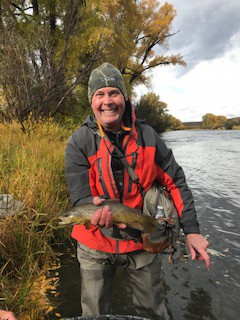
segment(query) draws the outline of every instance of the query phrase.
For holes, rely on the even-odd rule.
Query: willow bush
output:
[[[57,278],[53,270],[59,267],[59,262],[53,249],[53,244],[61,241],[68,236],[68,231],[58,227],[57,216],[68,207],[69,203],[67,195],[67,190],[64,172],[64,157],[66,141],[71,134],[71,130],[62,127],[51,119],[41,119],[37,122],[33,122],[30,118],[24,123],[25,133],[17,123],[7,124],[0,124],[0,194],[11,194],[15,199],[22,202],[23,206],[20,212],[0,218],[0,275],[1,279],[0,292],[0,308],[12,310],[21,319],[43,319],[46,314],[54,309],[48,293],[57,294]]]

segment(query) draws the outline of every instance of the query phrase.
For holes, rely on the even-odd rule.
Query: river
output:
[[[175,256],[175,264],[169,264],[167,255],[163,257],[164,288],[166,292],[167,306],[173,320],[183,320],[187,319],[194,320],[236,320],[240,318],[240,187],[240,131],[228,131],[188,130],[163,133],[162,136],[168,147],[172,149],[177,161],[183,168],[186,176],[187,182],[193,193],[202,233],[208,240],[210,244],[209,248],[216,250],[221,253],[220,257],[211,255],[211,268],[208,272],[203,263],[181,259],[187,250],[182,242]],[[75,257],[65,263],[60,273],[62,281],[60,287],[64,303],[60,306],[59,310],[64,317],[71,317],[80,315],[79,298],[80,285],[78,267]],[[117,276],[114,305],[114,314],[129,314],[134,315],[130,292],[124,279],[123,273],[120,269]]]

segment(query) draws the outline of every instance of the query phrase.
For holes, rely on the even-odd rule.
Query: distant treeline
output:
[[[227,119],[227,117],[223,116],[218,116],[213,114],[207,113],[209,114],[204,115],[202,119],[202,121],[196,122],[183,122],[185,129],[213,129],[213,130],[217,129],[236,130],[240,130],[240,117],[236,117]]]

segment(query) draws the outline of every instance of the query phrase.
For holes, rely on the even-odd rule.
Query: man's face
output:
[[[119,89],[115,87],[104,87],[95,91],[92,97],[92,109],[94,114],[96,118],[99,122],[106,130],[115,131],[115,132],[121,130],[122,119],[125,108],[125,100],[123,95]]]

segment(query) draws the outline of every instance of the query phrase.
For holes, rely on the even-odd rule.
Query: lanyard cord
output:
[[[102,137],[104,141],[106,147],[111,156],[115,157],[120,159],[123,165],[126,169],[133,182],[133,183],[137,184],[143,197],[145,196],[145,191],[141,184],[140,185],[139,179],[131,165],[130,165],[126,159],[126,157],[130,156],[136,153],[138,149],[138,144],[135,151],[128,155],[124,155],[120,149],[115,145],[113,145],[116,153],[116,155],[113,154],[107,145],[107,144],[105,140],[105,135],[109,141],[110,141],[107,135],[103,130],[101,124],[97,121],[98,126]],[[130,139],[130,134],[129,137]]]
[[[107,134],[104,132],[102,127],[100,123],[97,121],[98,126],[101,136],[103,139],[105,145],[109,153],[112,157],[119,158],[120,160],[124,158],[126,158],[133,155],[137,152],[138,148],[138,146],[136,143],[136,150],[135,150],[129,154],[128,155],[124,155],[114,143],[113,145]],[[116,153],[117,154],[113,154],[113,151],[111,151],[108,145],[107,145],[105,137],[106,137],[109,142],[114,146],[114,149]],[[132,135],[134,138],[136,140],[134,136],[131,133],[131,128],[126,127],[122,125],[122,129],[130,132],[128,139],[128,140],[130,139],[130,135]],[[127,141],[126,146],[128,142],[129,141]]]

